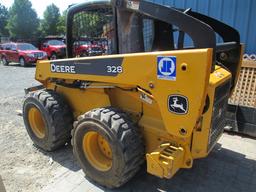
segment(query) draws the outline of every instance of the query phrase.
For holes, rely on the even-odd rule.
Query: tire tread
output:
[[[74,123],[74,128],[71,132],[73,138],[76,127],[82,122],[91,119],[101,123],[110,128],[112,132],[116,135],[119,143],[122,148],[122,151],[124,155],[124,166],[125,164],[124,171],[119,175],[115,175],[112,179],[113,183],[111,185],[108,183],[99,183],[102,185],[109,188],[114,188],[118,187],[122,185],[132,178],[137,172],[140,168],[144,161],[144,144],[141,135],[137,126],[131,120],[127,113],[119,109],[111,107],[104,108],[100,108],[94,109],[82,115],[80,115]],[[88,174],[87,176],[91,179],[94,180]],[[72,138],[72,146],[74,140]]]
[[[72,128],[73,118],[71,111],[65,101],[64,98],[54,91],[52,90],[40,90],[38,91],[29,93],[26,97],[33,97],[39,101],[43,106],[45,110],[46,110],[50,120],[51,128],[50,126],[51,132],[51,137],[52,139],[47,143],[47,147],[43,148],[44,150],[49,151],[53,151],[64,145],[65,143],[69,141],[71,136],[70,132]]]

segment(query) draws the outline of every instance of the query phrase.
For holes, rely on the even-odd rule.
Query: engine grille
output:
[[[92,51],[101,51],[103,50],[99,47],[92,47]]]
[[[208,151],[211,150],[211,149],[221,134],[223,132],[226,120],[225,119],[225,114],[226,112],[229,95],[231,83],[230,79],[229,81],[228,81],[216,88],[215,92],[213,108],[211,123],[211,127],[209,136],[208,145]]]
[[[42,58],[43,57],[43,53],[41,52],[37,52],[39,53],[34,53],[35,57],[38,58]]]

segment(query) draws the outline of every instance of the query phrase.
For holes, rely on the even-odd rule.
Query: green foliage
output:
[[[96,12],[81,12],[75,15],[74,18],[73,26],[73,31],[74,37],[78,38],[81,37],[91,37],[89,38],[99,37],[101,36],[103,32],[103,28],[105,24],[110,22],[110,19],[107,17],[104,9],[102,10],[100,9]]]
[[[6,7],[0,4],[0,37],[1,35],[6,36],[8,35],[8,31],[6,27],[7,26],[8,16],[8,11]]]
[[[66,33],[66,22],[67,10],[65,10],[62,14],[59,19],[59,21],[57,25],[57,30],[59,35],[65,35]]]
[[[37,34],[37,30],[39,25],[39,20],[37,16],[37,14],[33,8],[32,10],[32,5],[30,1],[28,0],[14,0],[14,2],[12,6],[9,11],[9,18],[7,26],[8,29],[12,38],[29,38],[33,37]]]
[[[40,28],[43,35],[47,36],[48,35],[58,35],[60,30],[58,26],[59,26],[61,21],[61,17],[59,9],[56,5],[52,4],[48,6],[44,12],[44,19],[42,20]]]

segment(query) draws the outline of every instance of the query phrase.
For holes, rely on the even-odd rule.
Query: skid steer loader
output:
[[[43,84],[37,87],[32,87],[25,90],[27,94],[23,106],[23,118],[28,133],[35,145],[47,151],[54,151],[71,140],[74,155],[88,178],[105,187],[112,188],[121,186],[134,176],[146,159],[147,172],[161,178],[172,178],[180,168],[191,168],[195,159],[206,157],[213,148],[221,135],[225,124],[225,114],[227,102],[236,82],[241,63],[242,47],[239,34],[236,30],[225,24],[207,16],[194,12],[190,9],[184,10],[159,5],[142,0],[138,1],[122,0],[102,0],[98,1],[90,1],[70,7],[67,16],[67,51],[68,59],[45,61],[37,62],[35,79]],[[101,56],[81,57],[75,54],[76,45],[86,46],[85,39],[103,50]],[[221,44],[216,45],[216,37],[222,40]],[[92,45],[87,51],[95,51]]]

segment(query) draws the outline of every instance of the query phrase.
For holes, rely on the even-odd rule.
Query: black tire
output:
[[[80,56],[81,57],[86,57],[90,55],[85,51],[81,53]]]
[[[56,60],[57,58],[57,54],[54,52],[53,52],[50,57],[50,60]]]
[[[88,178],[105,187],[110,188],[114,188],[119,187],[125,183],[135,175],[140,168],[144,161],[144,146],[141,135],[138,128],[130,119],[127,114],[117,109],[113,108],[99,108],[90,111],[78,117],[78,121],[74,122],[74,128],[72,131],[72,138],[73,152],[84,172]],[[84,135],[91,131],[99,133],[109,144],[112,151],[112,165],[110,169],[106,171],[100,171],[93,166],[91,164],[84,153],[82,145]]]
[[[4,66],[8,66],[9,64],[9,63],[5,56],[3,56],[2,59],[1,59]]]
[[[24,58],[25,57],[20,57],[19,60],[20,66],[25,67],[27,67],[27,64]]]
[[[23,106],[23,117],[25,126],[28,133],[31,139],[36,146],[46,151],[53,151],[59,148],[65,144],[65,143],[69,142],[71,137],[70,132],[72,128],[73,116],[69,107],[61,95],[51,90],[41,90],[29,93],[26,97]],[[38,109],[42,117],[45,129],[43,138],[38,136],[33,130],[29,120],[29,113],[31,108]]]

